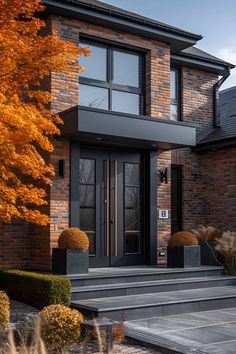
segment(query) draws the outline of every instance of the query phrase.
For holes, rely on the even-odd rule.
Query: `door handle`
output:
[[[105,160],[105,184],[106,182],[105,191],[105,206],[106,224],[106,232],[105,251],[105,256],[109,256],[110,254],[110,224],[109,219],[110,217],[109,204],[110,193],[109,188],[110,190],[109,180],[110,176],[109,175],[109,160]]]
[[[118,162],[116,159],[114,162],[114,256],[118,256],[118,228],[117,230],[118,224]]]

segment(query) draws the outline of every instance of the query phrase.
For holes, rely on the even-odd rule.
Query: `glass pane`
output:
[[[125,252],[126,254],[133,253],[140,253],[140,233],[138,232],[126,232],[125,235]]]
[[[177,121],[178,119],[178,106],[175,104],[171,104],[171,120],[173,120]]]
[[[125,227],[126,231],[139,231],[140,229],[140,213],[139,208],[135,208],[137,209],[126,209],[125,212]]]
[[[81,42],[81,46],[84,47],[88,48],[92,51],[90,55],[86,57],[82,55],[80,57],[79,64],[84,67],[85,71],[80,73],[80,77],[84,77],[98,80],[107,81],[107,49],[103,47],[88,44],[82,43]]]
[[[91,255],[95,255],[96,253],[96,237],[95,233],[91,232],[92,233],[87,233],[87,235],[89,239],[89,254]]]
[[[80,206],[83,207],[94,207],[95,197],[95,190],[94,186],[82,185],[80,185]]]
[[[80,161],[79,167],[80,171],[80,183],[89,184],[94,184],[95,182],[95,161],[90,159],[85,159],[81,158]]]
[[[112,110],[114,111],[127,113],[139,115],[140,113],[140,97],[138,94],[126,93],[128,92],[114,91],[113,89],[112,94]]]
[[[140,183],[140,166],[139,164],[129,163],[125,163],[125,185],[139,185]]]
[[[177,74],[176,70],[173,70],[172,68],[171,72],[170,85],[171,99],[172,99],[176,100],[177,98]]]
[[[125,190],[125,204],[126,208],[137,208],[139,207],[140,197],[140,191],[139,187],[126,187]]]
[[[114,77],[113,82],[119,84],[125,85],[128,86],[139,87],[139,63],[140,57],[137,55],[123,52],[114,50],[113,55],[114,56],[113,63]]]
[[[95,210],[90,208],[80,208],[80,227],[83,231],[87,232],[88,231],[95,231]]]
[[[80,84],[79,87],[79,105],[96,108],[104,109],[108,109],[108,90],[103,88],[87,85]]]

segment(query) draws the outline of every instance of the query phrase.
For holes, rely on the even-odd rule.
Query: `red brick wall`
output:
[[[202,71],[190,68],[182,68],[182,115],[183,121],[193,123],[196,128],[198,133],[204,131],[213,125],[213,85],[218,80],[218,76],[215,74]],[[203,193],[203,184],[201,162],[201,155],[194,152],[189,148],[182,149],[172,152],[172,163],[175,164],[183,165],[183,179],[182,183],[183,193],[182,207],[183,213],[183,229],[188,229],[195,226],[196,224],[205,223],[205,215],[203,211],[204,204]]]
[[[202,212],[204,216],[206,224],[213,224],[225,231],[229,230],[232,231],[236,231],[236,157],[236,147],[224,149],[215,151],[211,151],[201,154],[202,189],[203,197],[203,207]]]

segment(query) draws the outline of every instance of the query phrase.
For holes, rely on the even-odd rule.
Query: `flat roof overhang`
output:
[[[138,17],[133,16],[103,9],[91,4],[87,4],[83,1],[75,1],[71,0],[70,2],[63,0],[43,0],[43,3],[46,7],[46,13],[52,13],[56,15],[69,17],[107,26],[111,28],[123,31],[145,37],[165,42],[170,45],[172,51],[179,51],[195,45],[198,40],[202,39],[203,36],[192,33],[170,26],[163,24],[157,24],[150,19],[143,20]]]
[[[196,130],[193,126],[187,125],[182,122],[177,122],[144,116],[139,116],[95,109],[80,106],[76,106],[60,113],[64,123],[61,127],[61,136],[73,140],[78,140],[82,142],[127,147],[132,147],[142,149],[154,149],[158,148],[165,149],[173,149],[185,146],[190,146],[194,147],[196,144]]]

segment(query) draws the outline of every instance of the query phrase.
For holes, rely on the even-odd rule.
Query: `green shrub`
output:
[[[66,306],[70,306],[71,287],[69,279],[63,278],[58,276],[41,274],[25,271],[13,269],[0,269],[0,289],[6,291],[10,298],[16,300],[26,303],[39,309],[52,304],[61,304]]]
[[[7,295],[4,291],[0,291],[0,332],[5,329],[8,323],[9,323],[10,317],[10,303],[9,299]]]

